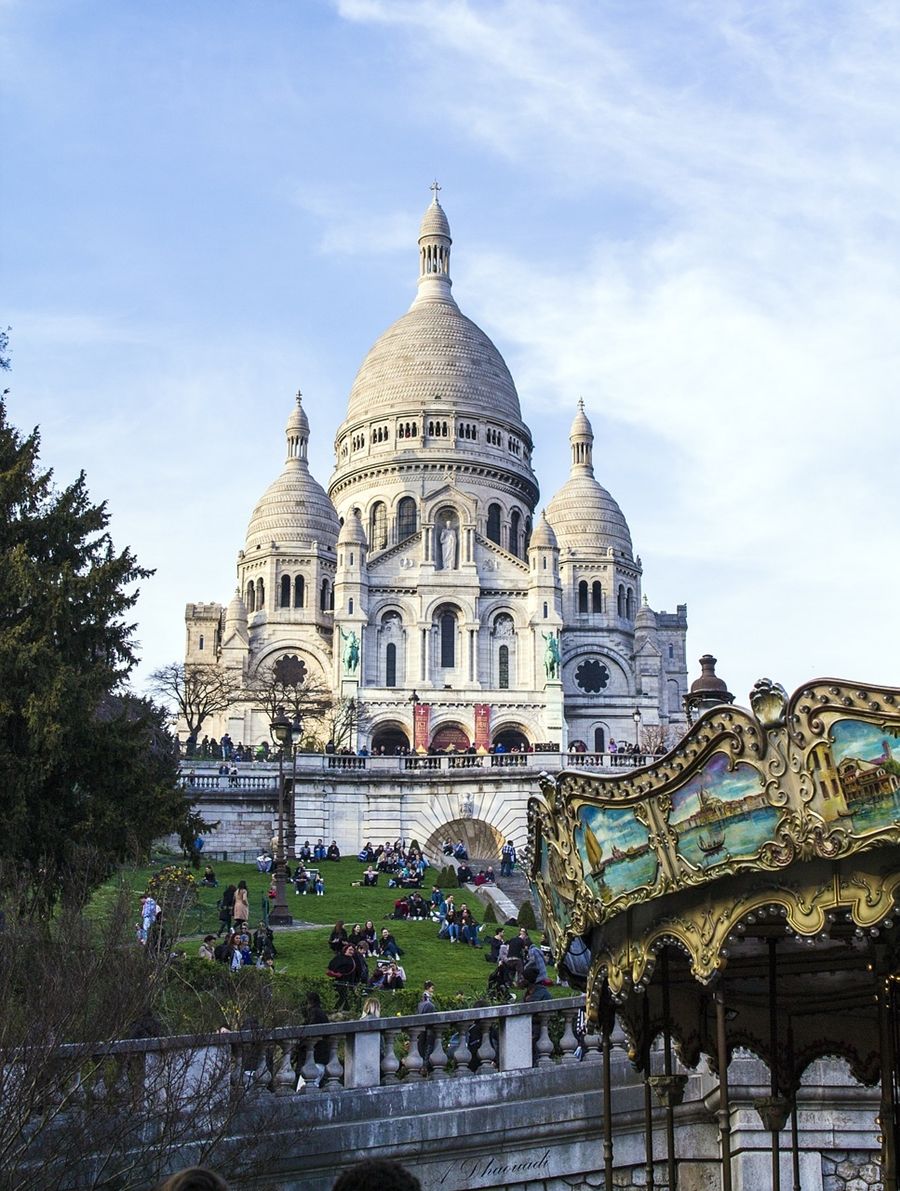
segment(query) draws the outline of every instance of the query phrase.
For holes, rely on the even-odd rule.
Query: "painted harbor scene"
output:
[[[761,777],[752,766],[740,762],[731,770],[727,756],[718,752],[690,781],[672,794],[672,809],[668,821],[678,834],[678,852],[694,867],[704,869],[720,862],[755,856],[761,846],[773,837],[780,813],[766,802]]]
[[[599,807],[584,805],[578,811],[579,826],[575,833],[586,882],[602,902],[609,903],[619,896],[641,886],[652,886],[656,881],[658,862],[656,854],[650,849],[648,830],[635,816],[633,809],[626,807]]]
[[[867,722],[847,719],[832,725],[829,742],[820,742],[810,753],[810,764],[817,791],[815,808],[829,822],[834,822],[858,835],[900,823],[900,740],[896,726],[887,727]]]

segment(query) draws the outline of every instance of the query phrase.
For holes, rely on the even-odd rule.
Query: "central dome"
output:
[[[437,396],[456,412],[470,410],[520,424],[521,412],[517,392],[508,368],[496,347],[478,326],[461,313],[454,301],[419,297],[410,310],[382,334],[370,350],[356,376],[350,393],[347,421],[385,413],[417,413]]]
[[[419,274],[416,297],[409,311],[380,336],[361,365],[351,389],[345,426],[369,417],[390,414],[420,415],[426,404],[438,399],[454,412],[490,414],[523,430],[518,396],[512,377],[500,353],[483,331],[460,311],[452,295],[449,264],[452,241],[448,219],[435,194],[422,219],[419,231]]]

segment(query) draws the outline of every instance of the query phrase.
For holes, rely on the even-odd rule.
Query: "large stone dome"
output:
[[[628,526],[620,507],[611,495],[594,477],[592,460],[593,430],[585,413],[583,401],[579,401],[579,407],[570,431],[572,464],[569,478],[547,506],[546,516],[556,533],[561,550],[573,549],[580,554],[606,554],[611,547],[616,555],[633,559],[632,543]]]
[[[424,406],[439,397],[449,411],[493,415],[523,430],[518,394],[509,371],[499,351],[484,332],[460,311],[451,293],[450,256],[452,241],[449,222],[436,196],[426,210],[419,229],[419,274],[416,297],[410,309],[380,336],[363,361],[352,386],[345,425],[383,414],[420,414]]]
[[[273,541],[280,547],[300,547],[313,541],[334,551],[340,526],[334,507],[323,489],[310,473],[307,460],[309,425],[298,394],[296,408],[289,417],[286,429],[288,455],[282,472],[265,491],[253,511],[248,525],[245,550],[247,554],[260,548],[268,548]]]
[[[455,411],[492,415],[515,424],[521,424],[520,405],[514,382],[500,353],[484,332],[460,311],[453,299],[418,298],[412,308],[379,337],[360,367],[350,393],[347,423],[382,413],[418,413],[437,396]]]

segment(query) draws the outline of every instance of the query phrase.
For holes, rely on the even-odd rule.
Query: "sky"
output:
[[[325,487],[333,466],[333,441],[356,370],[376,337],[407,308],[415,292],[418,223],[437,177],[453,234],[453,292],[462,309],[492,337],[511,368],[533,438],[543,506],[568,476],[568,428],[580,397],[595,427],[595,474],[623,508],[644,567],[643,590],[656,610],[688,604],[690,679],[708,651],[740,703],[763,674],[792,689],[819,675],[900,685],[897,412],[900,341],[900,11],[894,3],[578,0],[194,0],[189,4],[107,0],[0,0],[3,208],[0,230],[0,323],[11,326],[10,420],[24,430],[40,424],[43,458],[63,485],[84,468],[93,497],[108,501],[113,537],[154,570],[137,603],[138,688],[153,668],[183,656],[185,603],[229,600],[250,511],[284,461],[283,426],[299,387],[312,424],[311,469]]]

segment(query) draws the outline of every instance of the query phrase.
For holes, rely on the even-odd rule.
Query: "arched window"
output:
[[[328,584],[328,610],[333,612],[335,605],[334,601],[335,599],[334,592],[334,588],[333,584]]]
[[[263,578],[259,577],[257,580],[257,606],[259,610],[263,610],[265,603],[265,587]]]
[[[529,549],[532,535],[532,520],[530,516],[527,516],[525,522],[525,533],[523,557]]]
[[[305,583],[303,575],[297,575],[294,580],[294,608],[303,608],[305,601]]]
[[[415,500],[411,497],[403,497],[398,504],[397,519],[398,541],[403,541],[417,532],[417,509]]]
[[[625,616],[626,603],[625,596],[625,590],[623,585],[619,585],[617,593],[617,612],[618,616],[623,617]]]
[[[602,587],[599,580],[595,580],[592,585],[592,592],[591,609],[593,613],[602,613]]]
[[[509,689],[509,647],[505,645],[499,646],[498,657],[498,685],[500,689]]]
[[[395,643],[389,643],[386,648],[385,665],[385,685],[388,687],[396,687],[397,683],[397,649]]]
[[[581,580],[578,585],[578,613],[588,613],[588,584],[586,580]]]
[[[282,575],[280,582],[280,599],[279,603],[281,608],[289,608],[291,605],[291,579],[289,575]]]
[[[634,619],[634,594],[632,589],[628,587],[626,597],[626,615],[627,619],[632,620]]]
[[[520,548],[520,538],[521,514],[518,509],[514,509],[511,514],[510,518],[509,537],[509,551],[517,557],[521,557]]]
[[[204,650],[204,635],[200,633],[198,647],[200,651]]]
[[[385,503],[378,501],[372,508],[370,515],[370,522],[369,545],[372,550],[381,550],[387,547],[388,541],[388,530],[387,509]]]
[[[668,656],[669,660],[674,660],[674,646],[670,643],[668,646]]]
[[[255,611],[255,584],[251,579],[247,585],[247,589],[246,602],[247,610],[251,613]]]
[[[544,601],[543,606],[543,618],[546,619],[548,618],[548,603]]]
[[[597,727],[594,731],[594,751],[597,753],[603,753],[606,751],[605,744],[605,733],[603,727]]]
[[[320,596],[320,610],[325,611],[328,609],[328,583],[327,579],[323,579],[321,583]]]
[[[501,524],[501,508],[499,504],[491,503],[488,508],[486,535],[489,540],[499,545],[500,544]]]
[[[440,666],[444,669],[455,669],[456,617],[453,612],[447,611],[440,616]]]
[[[348,614],[352,614],[354,610],[354,601],[352,597],[348,601]]]

